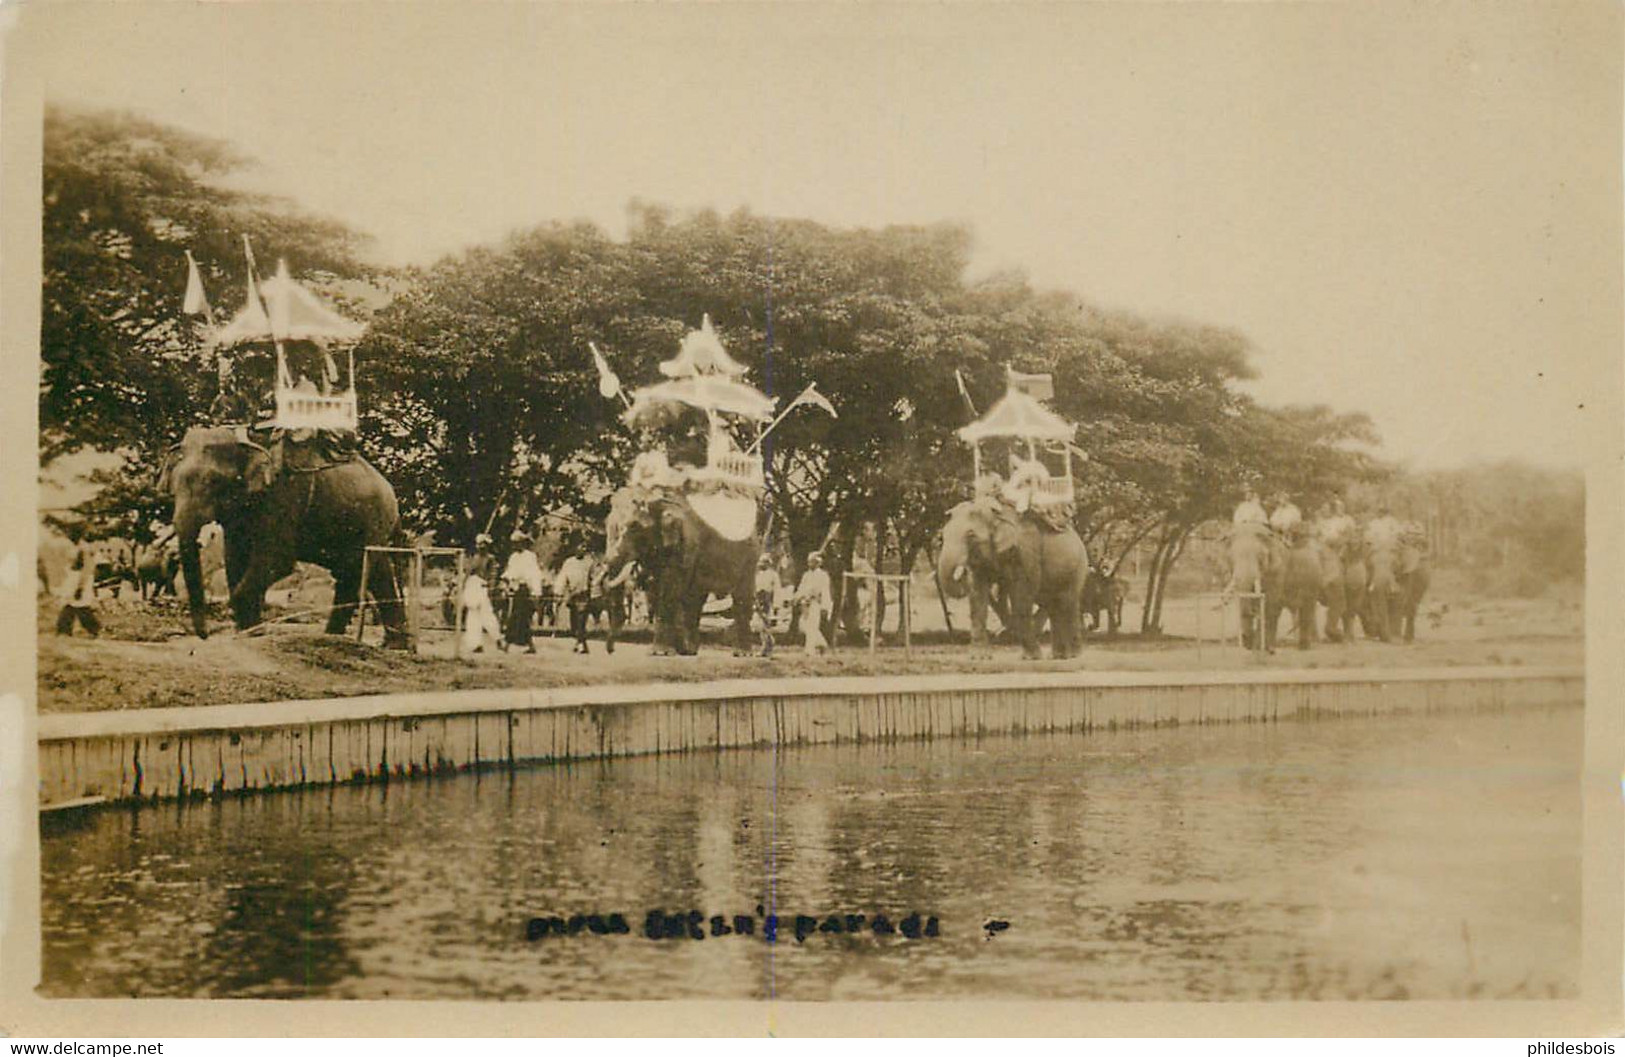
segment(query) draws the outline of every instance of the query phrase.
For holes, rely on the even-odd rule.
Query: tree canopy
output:
[[[926,550],[954,504],[971,494],[971,453],[954,432],[971,420],[955,373],[981,411],[1004,392],[1007,368],[1053,375],[1055,411],[1077,425],[1078,526],[1097,564],[1114,570],[1132,548],[1151,548],[1145,626],[1157,627],[1161,586],[1193,530],[1228,514],[1245,482],[1291,494],[1301,506],[1385,479],[1369,421],[1322,407],[1263,407],[1241,385],[1255,373],[1246,336],[1205,323],[1148,319],[1033,286],[1019,273],[970,277],[971,232],[954,224],[845,228],[742,211],[725,216],[633,202],[624,239],[585,223],[543,225],[419,268],[385,275],[362,262],[363,237],[337,222],[307,215],[291,202],[239,190],[226,179],[253,164],[225,144],[127,115],[51,110],[46,117],[41,409],[41,459],[87,446],[127,456],[87,514],[130,529],[108,504],[150,515],[162,505],[142,481],[160,447],[205,413],[215,383],[202,341],[181,308],[190,248],[221,313],[234,309],[243,280],[241,238],[249,235],[262,262],[286,257],[294,273],[371,324],[360,345],[364,446],[396,488],[408,527],[467,545],[487,525],[499,533],[551,511],[598,523],[639,442],[620,418],[621,404],[601,396],[590,347],[597,345],[628,389],[658,380],[657,366],[706,315],[754,384],[785,402],[815,381],[841,416],[793,412],[764,445],[775,534],[798,559],[836,532],[870,531],[905,563]],[[373,313],[357,292],[387,303]]]

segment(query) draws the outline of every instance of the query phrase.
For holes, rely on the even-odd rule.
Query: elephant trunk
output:
[[[206,603],[206,591],[202,573],[199,537],[203,524],[203,520],[191,511],[178,507],[175,520],[175,536],[178,543],[180,564],[187,592],[190,617],[194,632],[200,638],[207,638]]]

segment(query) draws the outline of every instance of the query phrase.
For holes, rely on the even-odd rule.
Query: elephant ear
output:
[[[244,461],[242,479],[249,494],[257,494],[267,489],[276,476],[277,462],[265,448],[251,442],[244,442],[239,445]]]

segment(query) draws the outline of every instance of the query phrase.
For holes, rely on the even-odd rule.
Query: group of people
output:
[[[625,566],[614,578],[606,577],[602,564],[594,561],[583,544],[568,546],[565,559],[553,575],[544,574],[531,534],[521,528],[510,536],[511,549],[499,572],[492,536],[482,532],[477,538],[474,553],[467,564],[460,604],[463,610],[463,652],[470,654],[484,652],[488,644],[501,653],[516,650],[535,655],[535,623],[538,612],[548,616],[547,603],[562,604],[568,613],[574,653],[588,654],[588,627],[593,600],[606,591],[625,587],[635,572],[634,565]],[[606,648],[613,653],[613,641]]]
[[[800,614],[800,627],[804,635],[805,650],[808,655],[820,655],[829,651],[830,644],[825,632],[825,623],[834,613],[833,586],[820,552],[813,551],[808,554],[805,570],[792,596],[792,603]],[[775,646],[773,631],[784,582],[770,555],[764,553],[759,560],[755,584],[756,606],[762,657],[771,657]]]
[[[1328,501],[1314,520],[1306,525],[1300,509],[1286,493],[1276,493],[1267,512],[1256,488],[1248,487],[1233,514],[1233,527],[1252,526],[1266,527],[1289,541],[1296,541],[1307,528],[1311,539],[1325,546],[1339,548],[1354,540],[1357,526],[1354,518],[1347,513],[1342,499],[1335,497]],[[1378,506],[1376,516],[1364,524],[1359,536],[1366,544],[1379,546],[1406,541],[1418,546],[1426,540],[1420,525],[1413,522],[1403,522],[1394,515],[1389,504],[1383,502]]]

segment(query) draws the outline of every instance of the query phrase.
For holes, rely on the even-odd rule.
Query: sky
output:
[[[1372,416],[1389,455],[1424,469],[1510,456],[1550,465],[1578,464],[1620,377],[1620,23],[1612,5],[1225,4],[915,5],[242,4],[59,5],[32,27],[47,99],[124,108],[233,141],[262,163],[247,179],[370,233],[383,260],[422,263],[538,222],[587,218],[618,234],[634,197],[682,208],[738,208],[854,226],[960,221],[975,232],[975,273],[1011,268],[1098,304],[1238,328],[1256,344],[1257,396],[1272,403],[1319,403]]]

